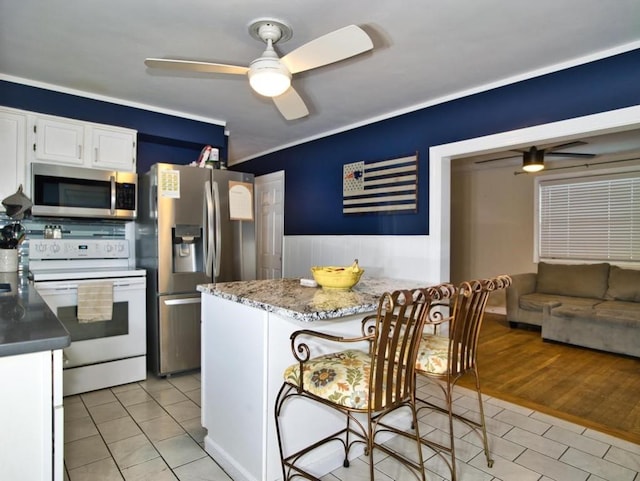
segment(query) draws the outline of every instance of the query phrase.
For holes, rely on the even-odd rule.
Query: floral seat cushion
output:
[[[422,336],[416,361],[416,370],[436,374],[443,374],[447,372],[448,364],[449,337],[426,334]]]
[[[314,395],[345,407],[359,409],[368,409],[369,375],[371,364],[370,353],[353,349],[319,356],[304,363],[303,380],[304,390]],[[285,381],[296,386],[300,385],[299,363],[287,367],[284,373]]]

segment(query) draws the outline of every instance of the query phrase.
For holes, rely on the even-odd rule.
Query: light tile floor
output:
[[[162,379],[150,376],[144,381],[64,398],[65,430],[65,479],[72,481],[94,481],[131,480],[230,481],[229,477],[203,450],[204,429],[200,426],[200,373],[189,373]],[[461,423],[456,426],[459,481],[640,481],[640,446],[487,396],[485,404],[492,454],[495,461],[493,468],[487,468],[480,437]],[[393,459],[376,452],[375,462],[378,481],[402,481],[415,479],[411,474],[401,469]],[[368,461],[364,458],[353,461],[350,468],[341,468],[323,477],[323,481],[362,481],[368,478]],[[446,418],[424,409],[421,413],[420,431],[435,439],[443,436]],[[450,474],[442,459],[425,448],[428,481],[450,480]],[[455,403],[460,411],[476,412],[477,405],[470,391],[461,388]],[[437,388],[424,384],[419,391],[435,400],[442,397]],[[400,450],[405,440],[390,440]]]

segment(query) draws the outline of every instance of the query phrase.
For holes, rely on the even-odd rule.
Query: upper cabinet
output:
[[[91,168],[136,172],[136,131],[129,129],[44,115],[35,114],[29,116],[29,124],[30,146],[28,156],[29,162],[38,162],[80,166]]]
[[[97,168],[111,169],[111,168],[122,171],[136,171],[136,132],[131,130],[112,127],[99,126],[92,126],[92,158],[93,166]]]
[[[34,140],[32,148],[33,152],[33,159],[39,161],[75,165],[84,165],[85,143],[85,126],[83,123],[61,118],[37,117],[31,117],[32,130]]]
[[[2,165],[2,175],[0,175],[0,201],[11,194],[15,193],[20,185],[25,183],[25,172],[24,165],[26,141],[25,138],[27,117],[19,111],[11,109],[0,108],[0,161]],[[0,212],[4,212],[4,207],[0,204]]]
[[[136,172],[137,131],[130,129],[47,115],[0,106],[0,164],[2,168],[0,179],[0,201],[16,191],[23,184],[25,194],[30,196],[30,166],[31,162],[77,166],[98,169]],[[0,203],[0,213],[5,210]]]

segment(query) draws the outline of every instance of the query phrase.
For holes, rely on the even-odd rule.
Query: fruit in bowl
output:
[[[357,258],[351,265],[346,267],[326,266],[315,266],[310,269],[317,284],[327,289],[350,289],[358,283],[364,271],[358,265]]]

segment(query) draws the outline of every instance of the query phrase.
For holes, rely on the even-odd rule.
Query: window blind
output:
[[[545,181],[539,183],[538,228],[538,245],[540,258],[597,260],[612,261],[631,261],[640,262],[640,171],[624,174]]]

